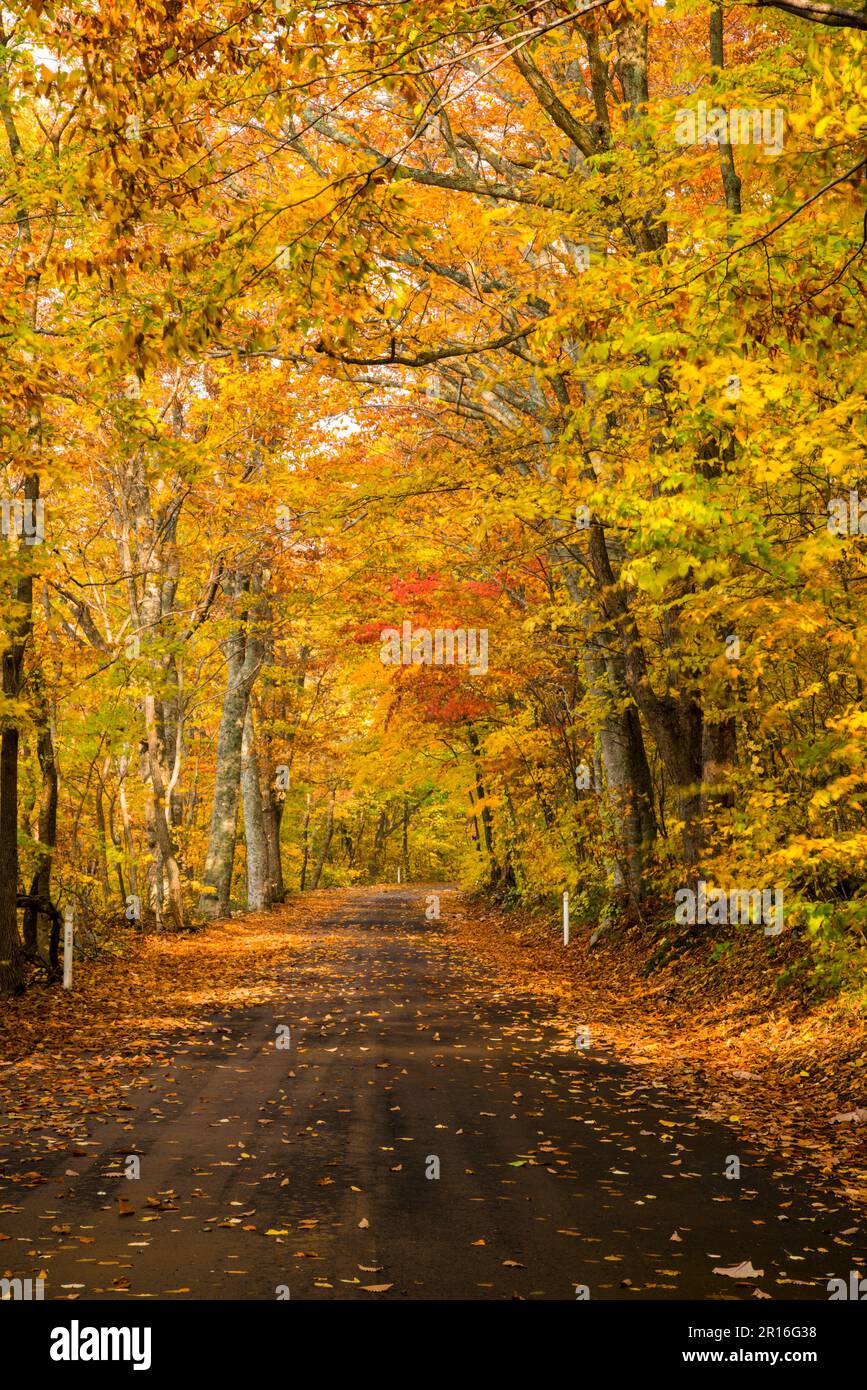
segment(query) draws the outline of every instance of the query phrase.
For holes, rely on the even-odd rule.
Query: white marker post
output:
[[[564,946],[568,946],[569,942],[569,896],[568,890],[563,893],[563,938]]]
[[[73,920],[73,907],[65,907],[64,912],[64,946],[63,969],[63,989],[72,990],[73,968],[73,937],[74,933]]]

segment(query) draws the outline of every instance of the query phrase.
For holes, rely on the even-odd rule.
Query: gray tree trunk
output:
[[[591,638],[585,650],[585,669],[589,689],[602,706],[598,735],[608,812],[614,823],[619,847],[619,859],[631,904],[636,907],[641,904],[646,863],[653,846],[656,830],[651,779],[638,714],[633,704],[625,705],[625,681],[614,653],[602,656],[597,638]]]
[[[105,906],[108,907],[111,897],[111,888],[108,863],[108,834],[105,810],[105,779],[110,768],[110,756],[105,757],[102,767],[96,769],[95,812],[97,835],[97,850],[99,873]]]
[[[248,699],[243,731],[241,759],[241,786],[243,805],[246,853],[247,905],[251,911],[262,911],[272,906],[268,840],[266,832],[252,709]]]
[[[207,853],[202,878],[205,888],[199,899],[197,911],[208,916],[228,915],[236,839],[236,829],[241,773],[243,735],[250,693],[262,661],[262,645],[255,621],[262,616],[261,599],[244,612],[224,644],[228,672],[218,737],[214,795]],[[237,576],[226,585],[240,598],[251,588],[261,594],[261,580],[248,581]]]

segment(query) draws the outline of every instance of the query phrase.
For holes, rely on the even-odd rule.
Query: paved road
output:
[[[826,1281],[865,1267],[865,1225],[836,1201],[758,1163],[728,1131],[687,1111],[646,1069],[628,1068],[611,1055],[582,1050],[542,1004],[524,995],[508,996],[448,953],[449,892],[442,891],[442,920],[425,920],[425,887],[328,895],[304,951],[284,973],[281,1008],[259,1007],[215,1020],[211,1037],[180,1042],[173,1065],[132,1096],[126,1123],[94,1126],[91,1146],[54,1160],[58,1182],[29,1189],[0,1179],[0,1229],[13,1238],[0,1246],[0,1263],[16,1274],[47,1272],[46,1297],[275,1299],[280,1289],[294,1299],[573,1299],[582,1285],[593,1299],[754,1298],[756,1288],[776,1298],[827,1298]],[[746,1261],[764,1274],[741,1282],[711,1271]],[[137,1182],[123,1178],[125,1156],[135,1151],[142,1166]],[[742,1162],[740,1181],[723,1175],[732,1154]],[[279,1026],[289,1029],[289,1048],[276,1047]],[[135,1209],[119,1216],[118,1196]]]

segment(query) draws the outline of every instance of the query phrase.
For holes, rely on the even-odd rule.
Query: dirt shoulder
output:
[[[615,1049],[627,1063],[652,1068],[695,1104],[697,1113],[721,1121],[791,1167],[818,1170],[828,1185],[852,1201],[867,1202],[867,1018],[841,999],[809,1002],[802,975],[781,985],[780,976],[798,961],[796,942],[768,939],[755,931],[716,961],[711,939],[646,971],[654,946],[646,930],[637,927],[602,936],[591,948],[589,931],[571,926],[569,947],[562,946],[562,926],[554,913],[502,912],[474,899],[462,898],[448,911],[453,949],[471,954],[506,986],[519,986],[563,1005],[571,1027],[588,1027],[591,1043]],[[861,1110],[860,1121],[845,1117]]]

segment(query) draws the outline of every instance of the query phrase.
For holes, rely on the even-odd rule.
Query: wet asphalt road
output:
[[[827,1281],[865,1267],[865,1223],[831,1196],[760,1162],[727,1130],[690,1112],[647,1068],[627,1067],[612,1055],[576,1046],[576,1028],[565,1029],[545,1005],[524,994],[507,995],[448,952],[449,891],[414,887],[384,891],[352,890],[323,898],[323,913],[280,981],[281,1003],[227,1014],[197,1040],[180,1039],[171,1068],[156,1070],[119,1123],[93,1124],[89,1143],[51,1160],[50,1182],[29,1188],[10,1178],[28,1159],[6,1153],[0,1178],[0,1265],[15,1275],[47,1274],[46,1298],[393,1299],[573,1299],[584,1288],[592,1299],[754,1299],[756,1288],[775,1299],[827,1299]],[[712,1272],[746,1261],[763,1275],[739,1280]],[[442,918],[426,920],[425,895],[441,892]],[[140,1178],[124,1177],[129,1154],[140,1161]],[[733,1156],[741,1162],[740,1180],[725,1177]]]

